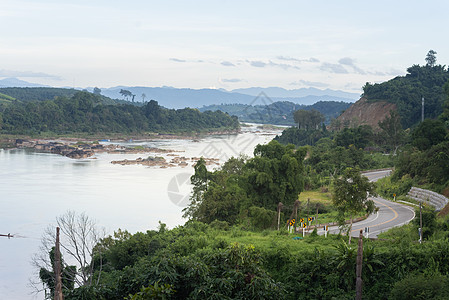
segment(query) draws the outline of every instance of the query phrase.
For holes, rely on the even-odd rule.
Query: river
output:
[[[33,275],[33,269],[30,262],[33,254],[39,251],[40,240],[44,230],[50,225],[55,223],[55,217],[63,214],[69,210],[79,213],[84,212],[93,219],[110,234],[120,228],[133,233],[157,228],[160,220],[170,228],[183,224],[186,220],[182,218],[182,210],[186,205],[191,188],[187,179],[193,172],[192,162],[186,167],[163,168],[138,165],[116,165],[109,163],[113,160],[134,159],[150,155],[170,157],[165,154],[96,154],[93,158],[76,160],[55,154],[44,153],[23,149],[0,150],[0,197],[2,205],[0,211],[0,234],[13,234],[13,238],[0,237],[0,299],[43,299],[43,293],[33,295],[28,281]],[[260,131],[254,125],[243,129],[241,134],[231,135],[210,136],[199,140],[173,139],[148,141],[132,141],[121,143],[126,146],[136,146],[140,145],[180,151],[175,153],[188,158],[201,156],[219,158],[221,162],[240,153],[251,155],[255,145],[269,142],[280,130]]]

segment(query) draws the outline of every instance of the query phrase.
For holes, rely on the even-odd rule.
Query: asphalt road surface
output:
[[[400,226],[409,223],[415,216],[413,208],[402,204],[377,197],[373,198],[375,204],[379,209],[377,213],[371,214],[367,219],[353,224],[351,235],[355,237],[359,237],[359,232],[362,228],[365,237],[365,228],[369,228],[369,232],[368,237],[372,238],[376,238],[379,233],[386,231],[394,227]],[[371,180],[369,181],[376,181],[381,178],[389,175],[391,171],[389,170],[382,171],[376,171],[363,174]],[[338,226],[329,227],[329,233],[336,234],[339,232]],[[320,234],[324,233],[323,229],[319,229]]]

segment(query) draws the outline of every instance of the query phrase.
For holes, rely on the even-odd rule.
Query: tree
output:
[[[244,219],[252,206],[261,207],[274,211],[280,201],[291,206],[297,198],[299,193],[303,190],[303,174],[304,170],[303,163],[306,154],[305,149],[296,150],[292,144],[284,146],[275,140],[265,145],[257,145],[254,151],[254,158],[249,159],[245,157],[231,158],[218,170],[209,173],[204,166],[204,161],[200,160],[195,167],[195,174],[191,177],[191,181],[194,186],[190,204],[184,211],[186,217],[209,223],[215,220],[224,221],[234,225],[237,221],[240,214]]]
[[[444,84],[443,88],[446,98],[442,105],[442,109],[443,111],[439,117],[439,121],[440,120],[445,124],[446,128],[448,128],[449,130],[449,81],[448,81]],[[0,121],[1,123],[1,119]]]
[[[96,86],[93,90],[93,93],[97,95],[100,95],[101,93],[101,89],[100,89],[97,87]]]
[[[325,119],[323,114],[316,110],[307,110],[302,109],[295,111],[293,114],[295,123],[298,123],[298,128],[301,129],[301,128],[307,130],[311,129],[315,129],[315,130],[319,128],[319,126]]]
[[[432,67],[434,67],[436,62],[436,56],[437,52],[433,50],[429,50],[429,52],[427,54],[425,59],[427,64],[425,65]]]
[[[104,230],[98,228],[94,220],[89,217],[84,213],[78,214],[72,211],[67,211],[66,213],[56,218],[56,225],[47,227],[42,238],[41,252],[37,254],[33,257],[32,264],[38,269],[42,283],[46,284],[48,288],[52,289],[52,280],[48,279],[48,274],[52,273],[53,267],[52,254],[49,259],[48,253],[52,253],[55,242],[55,227],[60,227],[61,236],[60,241],[61,255],[66,258],[63,264],[63,274],[67,282],[73,281],[76,286],[92,286],[97,284],[100,279],[101,271],[101,266],[96,266],[93,260],[94,255],[100,255],[99,263],[101,264],[101,247],[95,247],[100,240],[105,236]],[[96,268],[100,270],[98,277],[94,280],[94,269]],[[32,283],[37,287],[37,282]]]
[[[145,93],[142,93],[141,98],[142,98],[142,102],[145,102],[146,97],[147,97]]]
[[[391,110],[390,115],[386,117],[383,121],[379,122],[378,124],[381,129],[380,135],[382,136],[390,149],[393,150],[393,155],[395,155],[398,148],[403,142],[404,138],[404,130],[403,132],[399,114],[395,111]]]
[[[426,119],[418,125],[418,126],[412,133],[412,144],[420,150],[428,150],[433,146],[445,141],[447,132],[445,127],[443,123],[438,120]]]
[[[275,210],[279,202],[281,202],[287,205],[292,205],[304,187],[304,167],[303,163],[306,152],[305,148],[296,149],[292,144],[285,146],[276,141],[272,141],[265,145],[256,145],[254,152],[254,158],[250,159],[244,168],[247,170],[246,187],[248,197],[253,199],[253,203],[264,208]]]
[[[128,99],[128,97],[132,97],[134,95],[128,90],[121,89],[119,93],[125,98]]]
[[[206,162],[202,156],[196,163],[194,167],[195,172],[190,179],[193,186],[192,194],[190,198],[191,201],[188,207],[185,208],[183,217],[187,218],[188,217],[196,217],[197,213],[199,209],[199,206],[202,202],[204,198],[204,194],[207,190],[208,184],[210,177],[210,173],[206,167]]]
[[[51,298],[53,297],[56,284],[55,275],[55,247],[52,247],[49,253],[49,259],[51,263],[51,267],[49,270],[42,266],[39,271],[39,277],[43,284],[47,286],[51,293],[46,293],[45,297]],[[76,274],[76,266],[69,266],[65,265],[61,257],[61,263],[60,267],[61,273],[63,294],[68,294],[66,293],[74,289],[75,285],[74,275]]]
[[[334,180],[333,203],[336,206],[339,213],[344,216],[349,214],[350,220],[350,224],[348,232],[349,238],[349,245],[351,241],[351,234],[353,219],[356,214],[364,211],[367,213],[372,213],[375,208],[374,201],[368,198],[369,195],[375,195],[375,187],[374,183],[370,182],[367,177],[362,176],[358,168],[347,168],[343,173],[341,177]]]

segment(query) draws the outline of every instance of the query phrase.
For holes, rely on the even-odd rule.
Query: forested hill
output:
[[[449,71],[445,66],[428,64],[424,66],[414,65],[408,68],[406,76],[399,76],[386,82],[378,84],[372,84],[368,83],[363,87],[364,95],[369,101],[385,101],[394,103],[400,116],[403,127],[408,128],[413,126],[421,120],[421,100],[423,96],[425,100],[425,118],[429,118],[433,119],[442,113],[442,105],[446,98],[443,87],[449,79]]]
[[[80,91],[72,88],[69,88],[37,87],[7,87],[3,88],[0,88],[0,100],[15,100],[24,102],[37,101],[53,100],[57,97],[72,97]],[[122,100],[111,99],[111,98],[101,95],[99,99],[100,99],[103,104],[115,104],[120,103],[124,104],[129,102]]]
[[[232,117],[220,111],[202,113],[198,110],[188,108],[175,110],[161,107],[154,99],[140,107],[128,104],[120,105],[110,105],[104,104],[102,96],[86,92],[77,92],[72,97],[62,96],[57,97],[53,100],[23,102],[19,101],[11,101],[7,103],[0,104],[0,132],[14,134],[36,134],[47,132],[60,134],[84,132],[91,133],[143,133],[147,132],[170,133],[178,133],[223,130],[234,130],[239,128],[239,123],[236,117]]]
[[[279,101],[264,105],[229,104],[203,106],[200,110],[201,111],[213,110],[211,111],[219,110],[238,117],[240,121],[266,124],[285,125],[294,125],[293,112],[300,109],[309,110],[316,110],[322,113],[325,118],[325,123],[329,123],[331,119],[337,117],[346,109],[351,105],[351,103],[340,101],[320,101],[310,105],[295,104],[295,103],[288,101]]]

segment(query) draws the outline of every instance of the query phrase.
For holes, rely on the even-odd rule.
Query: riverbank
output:
[[[166,139],[175,139],[196,140],[215,135],[233,135],[241,133],[240,129],[235,130],[220,130],[203,132],[169,133],[131,133],[127,134],[119,133],[97,133],[93,134],[83,133],[58,134],[52,133],[44,133],[37,135],[24,135],[0,134],[0,148],[6,149],[15,148],[16,140],[41,141],[57,141],[80,142],[92,143],[97,141],[106,140],[113,142],[138,141],[146,141]]]

